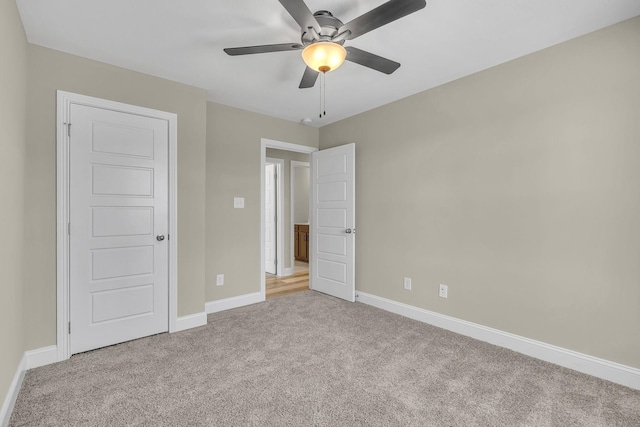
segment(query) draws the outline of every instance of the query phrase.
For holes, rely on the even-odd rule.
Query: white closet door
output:
[[[72,354],[167,331],[168,323],[168,122],[164,120],[74,104],[71,108],[70,169],[70,339]]]

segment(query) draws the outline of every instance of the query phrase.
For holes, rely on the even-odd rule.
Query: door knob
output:
[[[158,241],[163,241],[165,238],[165,236],[161,234],[159,235],[157,235],[156,238]]]
[[[345,233],[350,234],[352,233],[352,229],[349,228],[345,230]]]

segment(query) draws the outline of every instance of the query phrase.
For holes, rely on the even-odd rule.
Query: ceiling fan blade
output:
[[[279,0],[282,5],[300,26],[302,30],[306,30],[309,28],[314,28],[320,34],[321,28],[316,19],[303,0]]]
[[[342,33],[348,30],[352,33],[345,38],[349,40],[353,39],[373,30],[410,14],[423,8],[427,5],[425,0],[391,0],[378,7],[362,15],[343,25],[337,32]]]
[[[300,83],[299,88],[310,88],[314,86],[316,82],[319,72],[316,71],[308,67],[306,67],[302,78]]]
[[[286,51],[295,50],[299,50],[303,48],[302,44],[294,43],[286,43],[282,44],[277,44],[265,45],[251,46],[232,48],[227,48],[223,49],[227,54],[232,56],[264,53]]]
[[[387,74],[391,74],[399,68],[401,64],[399,63],[374,54],[361,50],[351,46],[346,47],[347,53],[346,60],[350,61],[381,72]]]

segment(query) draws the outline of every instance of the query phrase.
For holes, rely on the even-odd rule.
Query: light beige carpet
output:
[[[578,373],[361,304],[347,303],[309,290],[262,303],[209,316],[207,326],[175,334],[162,334],[74,356],[69,361],[28,371],[11,419],[10,426],[437,426],[640,426],[640,392]]]

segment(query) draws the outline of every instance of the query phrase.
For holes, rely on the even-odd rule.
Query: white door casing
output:
[[[74,353],[160,332],[177,330],[177,184],[176,180],[177,118],[174,114],[66,92],[58,91],[57,174],[58,271],[57,276],[57,346],[58,360],[64,360]],[[165,240],[156,240],[157,235],[163,235]]]
[[[353,302],[355,301],[355,144],[348,144],[337,147],[318,151],[311,154],[311,195],[310,254],[310,285],[312,289],[321,292]]]
[[[276,193],[277,189],[276,182],[276,164],[270,163],[265,166],[265,255],[265,273],[277,274],[276,258],[277,250],[277,240],[276,233],[277,229],[276,218]]]

